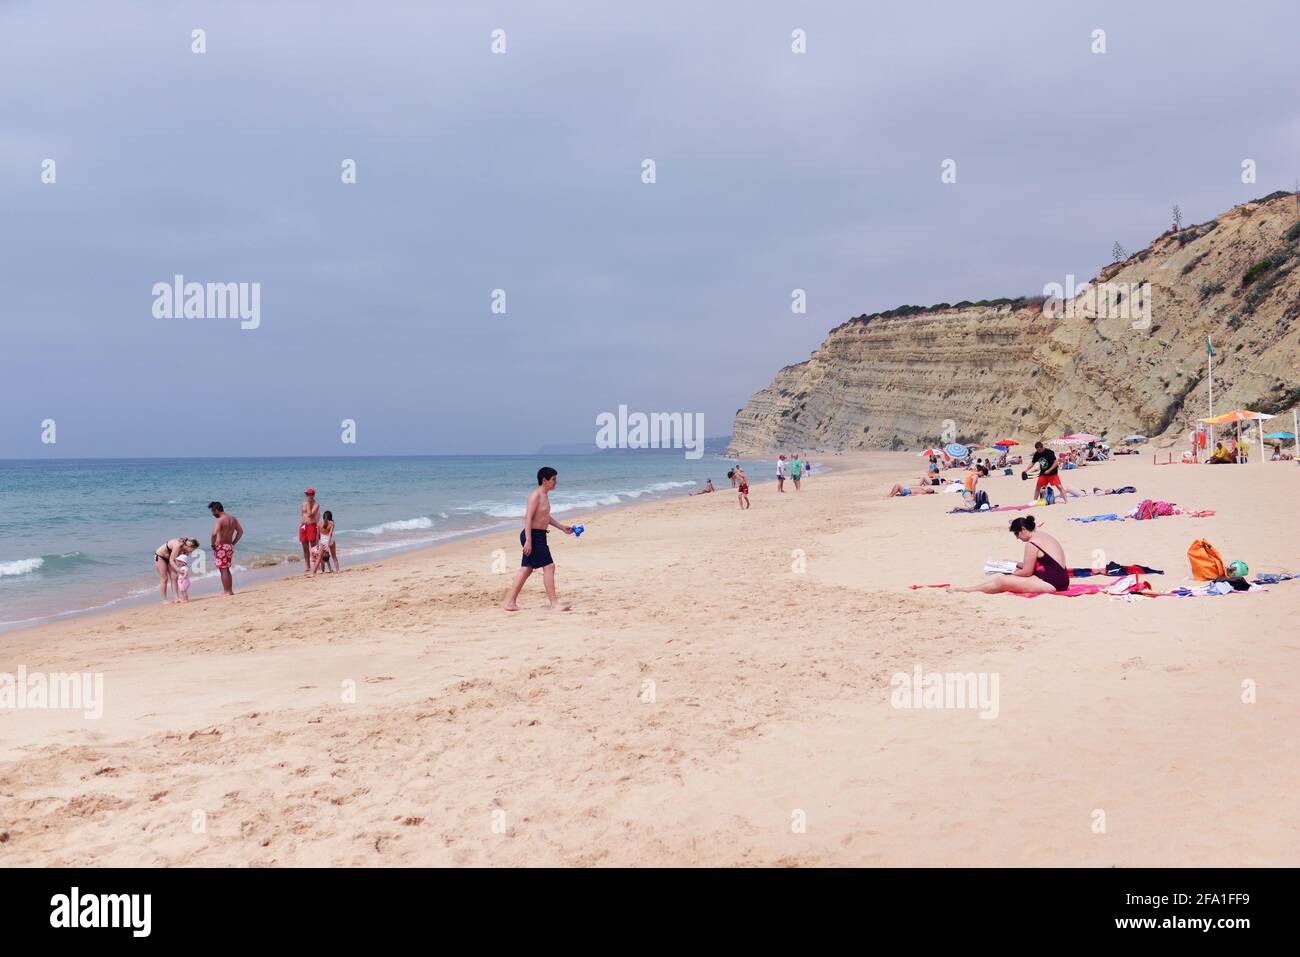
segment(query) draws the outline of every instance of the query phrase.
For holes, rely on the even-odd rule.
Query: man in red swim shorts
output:
[[[305,499],[300,508],[300,519],[299,540],[302,546],[305,570],[306,575],[310,576],[312,567],[311,556],[311,547],[318,540],[320,508],[315,499],[315,493],[313,488],[308,488],[305,492]]]
[[[1030,469],[1038,465],[1038,472],[1035,490],[1035,498],[1039,495],[1045,486],[1051,485],[1060,490],[1062,485],[1058,474],[1059,463],[1054,452],[1045,448],[1042,442],[1035,442],[1035,453],[1032,457]],[[1029,474],[1029,469],[1022,473],[1022,478],[1027,478]]]

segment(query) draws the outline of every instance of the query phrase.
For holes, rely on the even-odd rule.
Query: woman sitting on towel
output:
[[[1014,519],[1010,525],[1010,532],[1025,544],[1024,559],[1017,564],[1015,573],[991,576],[981,585],[963,588],[950,588],[950,592],[980,592],[992,594],[1001,592],[1044,593],[1066,591],[1069,587],[1069,572],[1062,546],[1055,538],[1035,529],[1035,520],[1031,515]]]

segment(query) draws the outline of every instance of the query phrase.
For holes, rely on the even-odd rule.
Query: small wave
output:
[[[621,492],[621,494],[631,498],[637,498],[644,494],[651,494],[657,492],[669,491],[674,489],[693,486],[699,483],[692,481],[670,481],[657,483],[637,489]]]
[[[551,495],[552,513],[561,513],[619,505],[626,499],[636,499],[644,495],[653,495],[700,484],[694,481],[665,481],[628,489],[623,489],[603,494],[594,492],[586,497],[566,499],[563,492]],[[519,518],[525,515],[524,504],[486,501],[461,507],[458,511],[477,513],[496,518]]]
[[[74,569],[81,566],[101,564],[94,559],[79,551],[46,555],[39,557],[0,562],[0,577],[9,577],[25,575],[39,571],[43,575],[56,574]]]
[[[360,530],[359,534],[376,535],[397,531],[410,531],[428,529],[434,527],[434,522],[428,517],[421,516],[416,518],[388,522]]]
[[[37,570],[44,565],[44,558],[32,558],[0,562],[0,577],[14,576],[28,574]]]

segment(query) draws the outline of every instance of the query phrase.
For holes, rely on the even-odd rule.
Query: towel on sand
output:
[[[1111,560],[1104,569],[1076,568],[1070,569],[1070,577],[1075,578],[1083,578],[1106,575],[1111,576],[1120,576],[1139,573],[1148,574],[1164,574],[1163,570],[1156,569],[1141,565],[1133,564],[1123,565]]]

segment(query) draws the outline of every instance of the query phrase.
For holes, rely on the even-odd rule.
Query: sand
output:
[[[1019,557],[1004,514],[946,516],[954,495],[885,499],[890,483],[922,472],[915,455],[883,453],[829,461],[839,469],[781,496],[772,484],[753,486],[753,509],[741,513],[730,490],[586,515],[587,535],[554,543],[561,596],[576,603],[571,614],[547,613],[538,577],[526,586],[518,615],[499,610],[519,556],[511,531],[351,568],[336,577],[272,582],[230,598],[136,608],[13,632],[0,639],[0,671],[102,671],[107,702],[98,721],[68,711],[0,710],[0,865],[1292,865],[1300,861],[1293,797],[1298,790],[1300,580],[1261,593],[1200,599],[1026,598],[908,590],[909,583],[980,581],[985,559]],[[1200,536],[1259,571],[1298,571],[1299,470],[1293,463],[1222,467],[1154,467],[1144,455],[1068,473],[1070,485],[1136,485],[1141,493],[1034,510],[1079,566],[1094,554],[1166,568],[1162,589],[1187,580],[1186,546]],[[901,709],[891,706],[891,675],[923,670],[998,675],[998,717],[967,709]],[[1065,517],[1124,510],[1148,495],[1218,512],[1214,518],[1077,525]],[[999,475],[984,485],[999,504],[1026,502],[1028,485]],[[1256,701],[1243,702],[1243,682],[1254,682]]]

